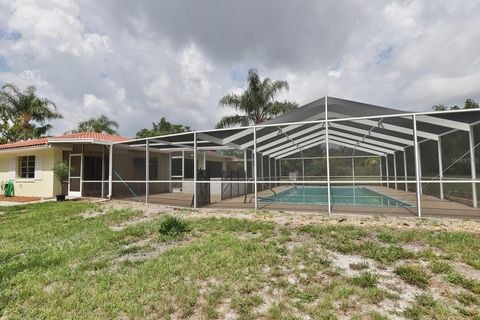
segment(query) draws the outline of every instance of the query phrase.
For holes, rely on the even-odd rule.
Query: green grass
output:
[[[451,272],[453,269],[451,265],[447,262],[443,261],[432,261],[431,263],[430,261],[429,267],[432,272],[436,274],[442,274]]]
[[[348,225],[311,225],[300,227],[232,218],[210,218],[180,219],[174,215],[160,215],[155,219],[131,225],[125,222],[142,216],[141,212],[130,209],[111,211],[89,218],[80,217],[81,212],[102,210],[93,204],[82,202],[49,203],[1,208],[0,219],[0,318],[11,319],[35,318],[50,319],[80,318],[84,319],[141,318],[197,317],[208,319],[222,319],[228,311],[241,319],[295,319],[307,316],[314,319],[336,319],[339,314],[347,314],[353,319],[385,319],[391,316],[373,311],[375,306],[386,300],[396,301],[400,296],[380,285],[383,278],[374,272],[375,268],[393,269],[393,265],[400,265],[395,276],[428,290],[430,273],[443,274],[438,277],[467,293],[451,295],[451,300],[440,303],[427,295],[418,298],[404,314],[410,318],[432,318],[445,319],[458,316],[475,319],[475,308],[480,298],[479,283],[457,273],[445,259],[457,259],[475,267],[479,265],[478,234],[444,231],[438,233],[427,230],[399,230],[382,227],[356,227]],[[329,250],[371,259],[376,263],[354,263],[348,266],[357,275],[352,277],[338,267]],[[419,241],[445,252],[441,258],[427,252],[411,252],[403,248],[402,244]],[[420,259],[428,261],[428,269],[418,266]]]
[[[359,262],[357,263],[353,263],[349,264],[350,269],[355,270],[362,270],[370,268],[368,262]]]
[[[400,260],[419,258],[424,258],[428,260],[436,259],[431,250],[416,252],[412,252],[402,248],[401,244],[420,242],[428,244],[432,248],[438,248],[444,253],[443,257],[449,259],[458,259],[468,264],[477,269],[480,269],[480,233],[466,232],[457,231],[453,232],[447,232],[436,230],[415,229],[415,228],[403,230],[384,227],[361,227],[349,225],[327,225],[323,226],[311,225],[307,225],[300,228],[300,232],[316,237],[326,248],[348,254],[356,254],[383,263],[390,264]]]
[[[430,275],[425,268],[417,265],[409,264],[399,266],[395,269],[395,273],[403,280],[408,283],[416,286],[423,289],[427,288],[429,284],[431,276]]]
[[[451,310],[447,307],[437,301],[431,296],[426,294],[423,294],[416,297],[415,302],[412,306],[407,309],[404,314],[406,318],[411,319],[417,320],[424,319],[428,319],[447,320],[455,318]]]
[[[351,278],[351,280],[352,284],[363,288],[375,288],[378,282],[378,276],[372,273],[368,272],[363,272],[359,275]]]
[[[453,272],[452,272],[445,276],[447,281],[448,281],[453,284],[460,286],[476,294],[480,295],[480,282],[466,277],[463,275]]]
[[[168,215],[164,217],[160,223],[159,228],[159,233],[164,236],[171,237],[176,237],[181,235],[189,231],[190,229],[187,223],[181,219],[178,218],[170,215]]]

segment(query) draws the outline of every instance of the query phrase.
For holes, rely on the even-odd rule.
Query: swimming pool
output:
[[[410,204],[375,191],[367,187],[339,186],[333,186],[331,189],[331,205],[338,205],[363,206],[382,207],[412,207]],[[295,186],[268,197],[259,199],[260,202],[268,202],[294,204],[306,204],[327,205],[327,187],[315,186]]]

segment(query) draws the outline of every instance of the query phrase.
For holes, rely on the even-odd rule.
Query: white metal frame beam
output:
[[[267,134],[258,138],[257,139],[257,144],[265,141],[283,134],[284,133],[293,130],[302,126],[304,126],[301,124],[297,124],[299,125],[290,125],[275,131]],[[247,148],[253,145],[252,141],[249,141],[239,146],[242,148]],[[258,128],[257,133],[262,129],[264,129],[262,127]]]
[[[353,121],[365,125],[386,129],[391,131],[398,132],[411,135],[412,129],[392,124],[385,123],[381,121],[381,117],[378,121],[369,119],[361,119],[349,118]],[[417,136],[433,140],[438,141],[438,135],[431,133],[417,130]],[[346,117],[346,115],[341,114],[337,113],[333,113],[332,115],[339,118]]]
[[[281,150],[294,147],[303,142],[309,140],[324,136],[323,134],[323,130],[322,132],[309,135],[299,139],[290,141],[291,142],[287,144],[283,144],[277,147],[264,152],[265,155],[273,154]]]
[[[292,151],[293,150],[297,150],[297,152],[300,152],[302,147],[310,144],[311,143],[324,139],[324,138],[323,134],[322,136],[318,136],[315,138],[311,139],[308,141],[304,142],[288,147],[285,148],[279,151],[272,153],[265,153],[263,154],[268,155],[271,157],[276,157],[286,152]]]
[[[301,148],[301,151],[304,151],[321,144],[325,143],[325,140],[323,139],[307,145]],[[279,160],[292,154],[294,154],[300,152],[300,150],[299,150],[296,149],[280,155],[276,157],[275,158]],[[289,159],[284,159],[287,160],[291,160]]]
[[[292,139],[303,135],[308,133],[312,131],[321,130],[322,130],[324,126],[324,122],[320,124],[316,125],[306,128],[305,129],[287,136],[283,136],[282,138],[276,139],[276,140],[261,146],[257,147],[258,151],[260,152],[277,145],[281,143],[286,142],[292,140]],[[283,131],[282,133],[277,134],[280,135],[284,135]]]
[[[470,129],[469,136],[469,145],[470,157],[471,171],[471,175],[472,181],[476,179],[476,175],[475,150],[474,135],[474,131]],[[472,182],[472,197],[473,207],[476,208],[478,207],[476,182]]]
[[[470,124],[460,122],[433,116],[423,115],[419,115],[417,118],[417,123],[418,121],[422,122],[449,128],[466,131],[470,131]],[[411,118],[409,117],[403,117],[406,118]]]
[[[250,134],[250,132],[246,132],[242,131],[228,137],[224,139],[225,143],[228,143],[236,140],[246,136]],[[257,144],[276,136],[278,133],[273,132],[271,133],[257,138]],[[300,124],[292,124],[287,126],[282,129],[282,132],[287,132],[299,127],[299,126],[303,126]],[[311,121],[320,120],[322,115],[318,114],[303,120],[306,121]],[[266,128],[264,125],[264,127],[260,126],[261,127],[257,127],[257,135],[260,130]],[[253,145],[251,144],[253,143],[249,142],[244,144],[242,146],[243,148],[246,144],[246,147]],[[280,127],[283,124],[279,124]]]
[[[347,143],[336,141],[332,141],[332,139],[330,139],[334,144],[354,149],[355,148],[358,150],[362,151],[378,156],[385,156],[385,153],[380,152],[366,148],[361,147],[357,146],[353,143]],[[325,142],[324,140],[321,140],[316,142],[309,145],[307,145],[301,148],[303,152],[304,151],[311,148],[319,145]],[[283,159],[291,154],[295,154],[301,151],[296,149],[287,153],[280,155],[275,158],[278,159],[291,160],[289,159]]]
[[[374,155],[380,156],[384,156],[387,155],[383,152],[378,152],[380,151],[373,150],[356,145],[354,143],[350,143],[338,141],[334,141],[331,139],[330,139],[333,143],[342,146],[352,148],[352,149],[355,148],[358,150],[370,153]]]
[[[367,143],[375,146],[379,146],[384,147],[391,150],[396,150],[400,151],[404,148],[395,144],[392,144],[364,137],[354,135],[342,132],[339,132],[330,128],[330,134],[337,136],[339,136],[342,138],[351,138],[352,140]]]
[[[363,142],[340,137],[336,136],[331,136],[329,140],[336,141],[344,142],[348,143],[352,143],[356,145],[378,151],[383,153],[392,154],[393,154],[394,150],[381,147],[374,146]]]
[[[362,129],[351,126],[344,125],[339,123],[337,123],[333,122],[329,123],[330,128],[336,128],[352,132],[360,133],[361,134],[365,134],[369,136],[375,137],[405,145],[412,146],[414,145],[413,140],[414,139],[410,140],[396,137],[376,132],[364,129]]]
[[[221,145],[219,146],[225,145],[238,150],[244,150],[237,144],[236,144],[229,142],[225,142],[225,139],[222,139],[214,137],[205,133],[197,133],[197,138],[203,139],[219,145]]]
[[[420,160],[419,147],[417,135],[417,127],[416,116],[415,113],[412,117],[413,123],[413,133],[415,145],[414,146],[415,167],[416,183],[416,191],[417,213],[417,217],[421,219],[421,187],[422,189],[421,183],[420,164]]]
[[[333,140],[350,143],[355,143],[360,146],[385,153],[392,153],[396,151],[401,151],[404,149],[400,146],[386,143],[380,141],[376,141],[372,139],[362,137],[348,134],[334,130],[329,130],[331,135],[330,139]],[[303,137],[299,139],[290,141],[290,144],[285,144],[277,147],[271,150],[266,151],[262,154],[269,155],[275,157],[283,152],[279,150],[288,151],[295,149],[293,148],[298,148],[299,143],[310,139],[314,139],[318,137],[322,137],[326,130],[322,130],[322,131]],[[312,140],[308,141],[312,143]]]

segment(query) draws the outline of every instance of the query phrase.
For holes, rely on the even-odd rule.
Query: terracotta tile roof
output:
[[[41,138],[39,139],[34,139],[10,143],[2,144],[0,145],[0,149],[8,149],[21,148],[45,145],[48,143],[48,138]]]
[[[82,132],[78,133],[75,133],[58,136],[48,137],[49,141],[59,140],[74,139],[91,139],[104,142],[119,142],[129,140],[130,138],[119,136],[93,132]]]
[[[82,132],[80,133],[75,133],[57,136],[48,137],[36,139],[27,140],[4,144],[0,145],[0,150],[8,149],[23,148],[31,147],[36,146],[46,145],[50,142],[55,142],[55,140],[70,140],[73,142],[76,140],[93,140],[101,142],[119,142],[129,140],[130,138],[125,137],[93,132]]]

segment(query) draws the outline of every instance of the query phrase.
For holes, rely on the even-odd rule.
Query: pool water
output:
[[[339,186],[333,186],[331,189],[331,205],[338,205],[363,206],[382,207],[412,207],[410,204],[377,192],[367,187]],[[271,196],[259,199],[259,201],[264,202],[284,203],[293,204],[306,204],[327,205],[327,187],[313,186],[295,186]]]

